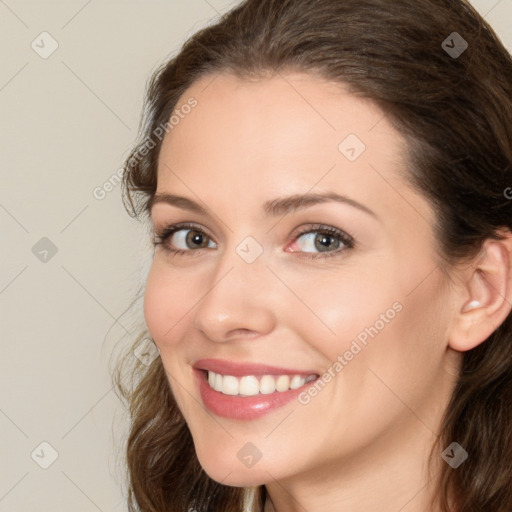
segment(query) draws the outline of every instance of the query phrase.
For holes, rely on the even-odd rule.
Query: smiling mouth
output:
[[[280,393],[299,388],[317,379],[318,375],[314,374],[276,375],[247,375],[241,376],[225,375],[208,370],[201,370],[205,377],[210,388],[225,395],[245,397],[260,395],[266,395],[274,393]]]

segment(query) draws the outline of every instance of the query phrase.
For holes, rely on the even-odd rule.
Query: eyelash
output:
[[[310,227],[296,234],[290,241],[292,242],[299,238],[303,235],[311,233],[320,233],[339,237],[337,238],[346,246],[335,250],[323,253],[302,253],[297,251],[304,259],[313,260],[320,258],[326,258],[338,255],[348,249],[353,249],[355,245],[355,241],[353,237],[342,231],[336,228],[329,226],[318,224]],[[162,245],[165,251],[172,256],[180,256],[189,253],[200,252],[196,249],[183,250],[170,248],[164,244],[175,232],[188,229],[196,231],[204,235],[209,236],[198,225],[190,223],[179,223],[165,227],[160,235],[154,234],[153,246]]]

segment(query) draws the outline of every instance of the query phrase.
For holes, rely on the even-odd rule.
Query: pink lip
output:
[[[315,373],[280,368],[266,365],[242,364],[236,365],[228,361],[222,360],[205,359],[195,362],[194,372],[202,401],[207,408],[216,415],[227,418],[241,420],[253,420],[284,406],[296,398],[306,387],[315,381],[310,382],[296,389],[268,394],[261,394],[246,397],[226,395],[211,388],[208,383],[206,369],[225,375],[241,376],[248,375],[310,375]]]
[[[231,375],[236,377],[240,377],[248,375],[260,376],[265,375],[302,375],[306,376],[314,374],[318,375],[316,372],[308,370],[292,369],[287,369],[269,365],[248,363],[236,364],[229,360],[215,359],[200,359],[192,365],[197,369],[208,370],[225,375]]]

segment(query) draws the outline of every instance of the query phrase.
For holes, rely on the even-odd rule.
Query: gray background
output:
[[[0,297],[1,345],[0,372],[0,512],[116,512],[126,510],[119,449],[128,424],[110,383],[109,357],[123,334],[134,330],[141,316],[125,310],[147,272],[151,253],[144,229],[124,212],[119,187],[103,186],[116,174],[135,139],[141,112],[144,87],[149,74],[190,35],[238,2],[223,0],[111,1],[106,0],[37,2],[0,0],[0,97],[1,149],[0,230],[1,234]],[[472,2],[496,30],[507,48],[512,49],[512,0],[476,0]]]

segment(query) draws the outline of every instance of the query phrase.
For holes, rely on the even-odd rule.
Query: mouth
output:
[[[217,415],[233,419],[251,420],[259,417],[285,405],[295,398],[310,384],[318,379],[320,375],[316,372],[281,368],[273,366],[257,364],[236,364],[227,360],[208,359],[197,361],[193,366],[194,371],[203,403],[209,410]]]
[[[206,378],[209,386],[216,391],[225,395],[246,397],[261,394],[281,393],[291,390],[295,390],[316,379],[319,375],[311,374],[307,375],[303,374],[297,374],[291,375],[285,374],[277,375],[267,374],[258,376],[254,375],[247,375],[240,377],[232,375],[225,375],[208,370],[200,370]]]

